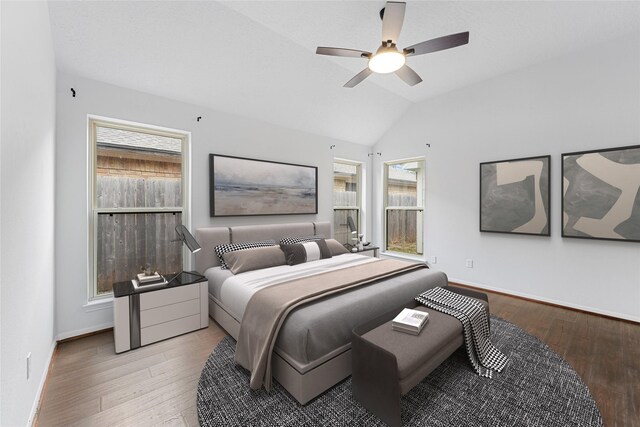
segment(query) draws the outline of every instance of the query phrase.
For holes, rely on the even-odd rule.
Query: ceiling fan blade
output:
[[[414,86],[422,81],[421,77],[411,68],[405,64],[405,65],[396,71],[395,70],[395,74],[399,76],[402,80],[410,86]]]
[[[355,76],[344,85],[344,87],[350,88],[354,87],[360,83],[370,75],[373,73],[368,67],[362,71]]]
[[[403,49],[405,56],[414,56],[443,50],[467,44],[469,40],[469,32],[463,32],[461,33],[453,34],[429,40],[407,47]]]
[[[345,57],[369,58],[372,54],[369,52],[353,49],[340,48],[330,47],[317,47],[316,54],[334,56]]]
[[[403,24],[406,4],[403,2],[392,2],[387,2],[384,10],[382,30],[382,41],[385,42],[391,40],[392,43],[397,43]]]

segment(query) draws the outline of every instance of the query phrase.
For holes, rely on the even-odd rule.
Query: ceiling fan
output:
[[[351,88],[356,86],[373,73],[389,73],[393,72],[409,85],[414,86],[422,81],[419,75],[405,63],[407,57],[439,51],[467,44],[469,39],[469,31],[440,37],[409,46],[400,51],[395,47],[403,24],[406,3],[388,1],[385,6],[379,13],[382,20],[382,43],[375,53],[353,49],[329,47],[318,47],[315,54],[334,56],[364,58],[369,59],[368,66],[346,83],[344,87]]]

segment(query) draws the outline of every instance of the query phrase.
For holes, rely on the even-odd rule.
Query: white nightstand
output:
[[[114,330],[115,352],[119,353],[199,329],[208,328],[208,292],[207,279],[197,273],[181,272],[180,277],[166,285],[150,289],[135,289],[131,281],[113,283],[114,300],[113,304],[114,316]]]

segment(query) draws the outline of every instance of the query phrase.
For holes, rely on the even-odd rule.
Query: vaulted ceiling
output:
[[[458,48],[410,58],[407,62],[425,81],[413,87],[406,86],[396,75],[373,75],[351,90],[341,86],[367,65],[365,59],[325,57],[314,54],[317,46],[333,46],[375,51],[381,40],[381,23],[378,13],[385,1],[240,1],[236,2],[140,1],[79,2],[50,1],[50,12],[57,66],[61,71],[161,96],[317,134],[367,145],[374,144],[399,117],[415,103],[493,77],[625,35],[640,37],[640,3],[634,1],[552,2],[416,1],[407,3],[405,21],[398,45],[403,47],[432,38],[463,31],[470,31],[470,44]]]

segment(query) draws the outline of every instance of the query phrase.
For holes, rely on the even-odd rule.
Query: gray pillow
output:
[[[225,253],[222,255],[230,271],[234,274],[282,265],[286,264],[284,252],[277,246],[254,248],[246,249]]]
[[[331,258],[332,256],[330,251],[324,239],[321,239],[310,242],[295,244],[280,244],[280,247],[285,255],[287,265],[293,265],[321,259]]]
[[[340,255],[345,253],[349,253],[349,252],[341,243],[334,239],[325,239],[326,243],[330,251],[332,256],[335,256]]]

